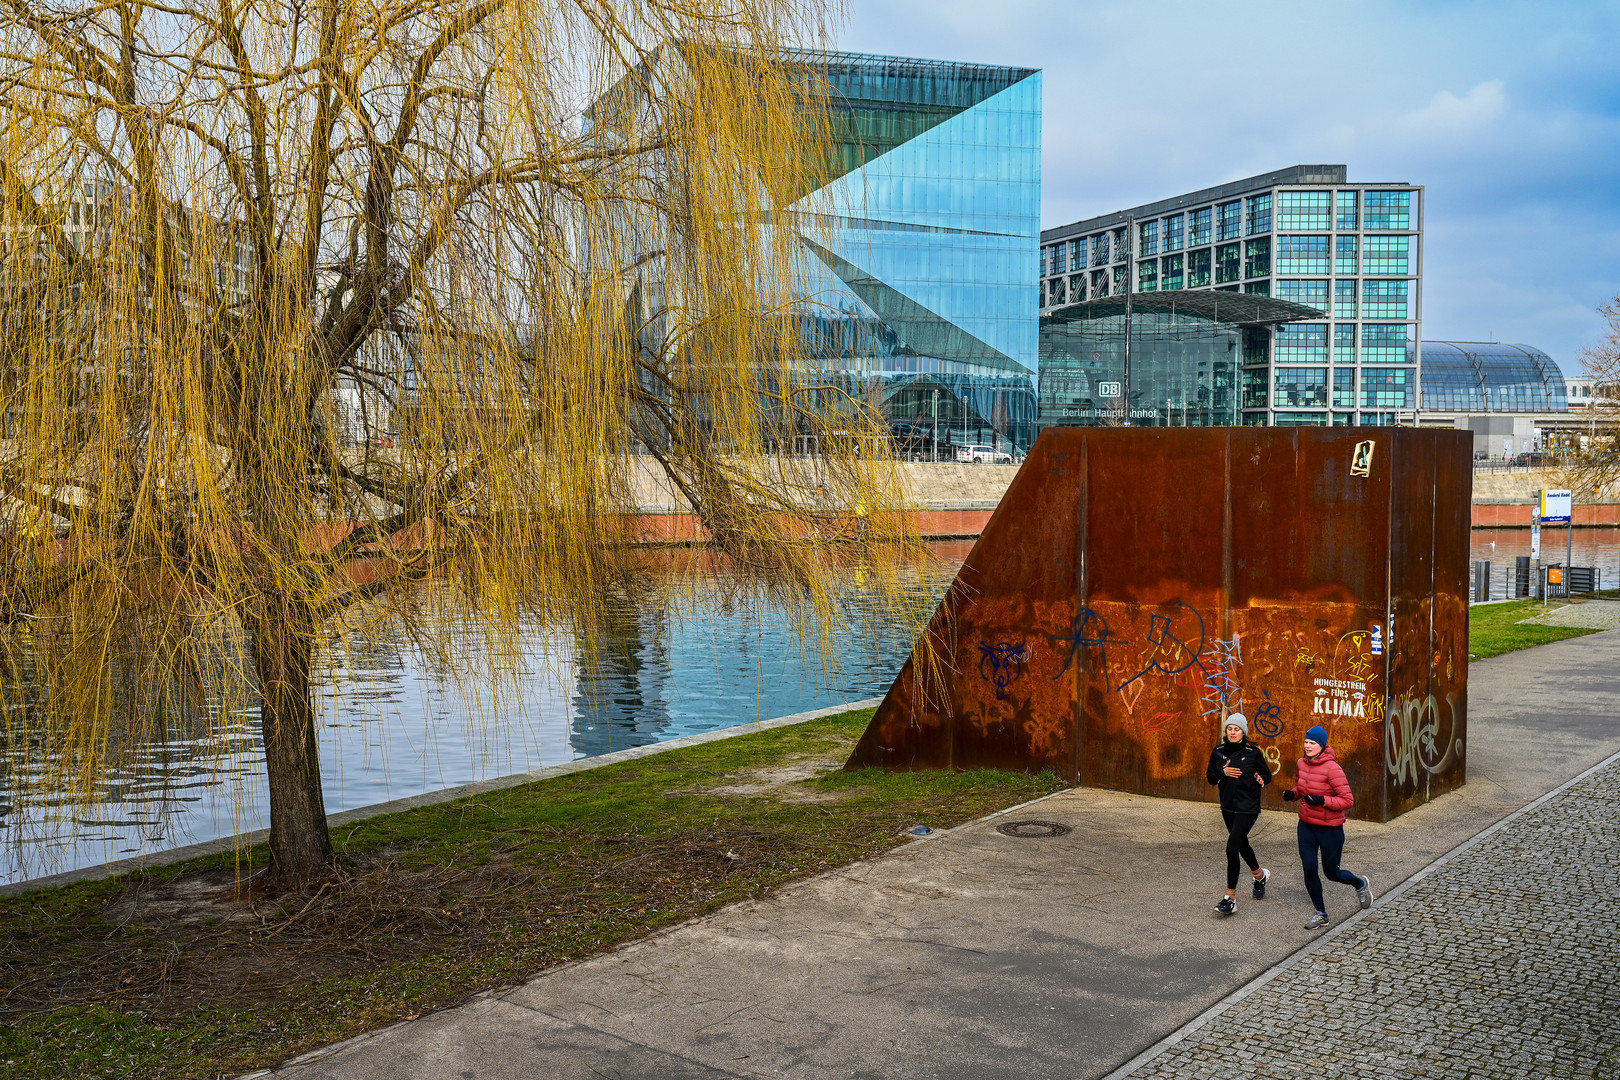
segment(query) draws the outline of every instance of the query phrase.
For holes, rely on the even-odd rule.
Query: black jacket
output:
[[[1268,764],[1259,748],[1247,741],[1234,745],[1223,740],[1212,752],[1207,772],[1207,782],[1219,786],[1221,809],[1235,813],[1258,813],[1261,808],[1262,787],[1253,778],[1258,773],[1267,785],[1272,782],[1272,774]],[[1226,775],[1223,770],[1229,763],[1243,770],[1243,774],[1235,778]]]

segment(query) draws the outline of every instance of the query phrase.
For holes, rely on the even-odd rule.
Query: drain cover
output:
[[[1034,838],[1060,836],[1072,832],[1071,827],[1060,823],[1035,820],[1027,820],[1005,823],[997,826],[996,831],[1004,835],[1017,838]]]

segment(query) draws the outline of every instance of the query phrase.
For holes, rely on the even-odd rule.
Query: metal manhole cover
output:
[[[996,831],[1004,835],[1017,838],[1030,838],[1051,837],[1065,835],[1072,831],[1070,826],[1050,821],[1027,820],[1005,823],[997,826]]]

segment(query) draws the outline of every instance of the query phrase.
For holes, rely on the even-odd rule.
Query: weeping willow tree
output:
[[[480,668],[511,657],[520,619],[541,619],[589,636],[605,590],[637,572],[633,473],[648,464],[696,515],[732,573],[815,616],[835,604],[826,560],[859,550],[868,587],[893,590],[911,541],[898,523],[901,494],[872,409],[814,381],[794,309],[800,259],[783,209],[817,186],[831,128],[809,59],[789,46],[819,39],[821,13],[793,0],[376,0],[180,0],[45,4],[2,0],[0,262],[0,616],[5,704],[50,781],[87,792],[124,742],[161,731],[188,699],[220,694],[220,643],[235,636],[252,665],[243,692],[259,709],[266,760],[272,868],[289,883],[319,878],[330,865],[311,692],[312,660],[357,611],[385,611],[422,648],[443,646],[451,623],[482,628]],[[777,452],[808,432],[822,453],[808,465]]]

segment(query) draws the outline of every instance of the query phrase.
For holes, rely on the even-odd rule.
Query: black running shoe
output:
[[[1252,890],[1254,899],[1259,900],[1265,897],[1266,889],[1266,885],[1269,880],[1270,872],[1268,868],[1261,868],[1261,877],[1253,879],[1253,883]]]
[[[1231,896],[1225,896],[1215,907],[1216,912],[1224,916],[1232,915],[1236,909],[1235,897]]]

